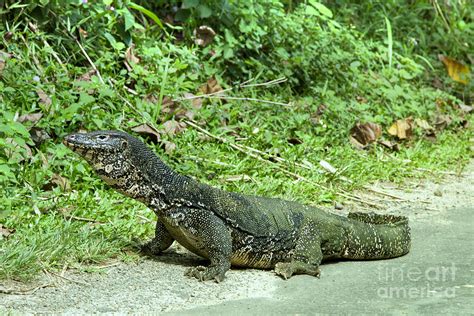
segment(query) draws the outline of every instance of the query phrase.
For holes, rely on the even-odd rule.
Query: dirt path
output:
[[[405,199],[394,201],[385,197],[379,202],[387,207],[379,213],[397,213],[409,216],[413,227],[413,249],[409,255],[392,260],[357,262],[349,261],[323,265],[321,279],[298,275],[287,281],[282,280],[269,271],[233,269],[227,273],[225,282],[219,284],[208,282],[198,282],[182,275],[187,267],[204,263],[201,259],[185,251],[182,247],[174,245],[167,255],[157,260],[143,258],[136,264],[121,263],[101,269],[101,273],[82,273],[67,271],[63,277],[52,275],[43,277],[38,283],[26,286],[22,284],[0,284],[2,288],[17,287],[30,288],[50,284],[51,286],[38,288],[34,293],[25,295],[0,294],[0,312],[26,313],[69,314],[114,313],[129,313],[160,312],[196,314],[206,313],[217,314],[224,311],[231,314],[241,314],[245,312],[281,314],[292,313],[343,312],[382,312],[387,309],[420,313],[455,308],[460,312],[473,307],[463,304],[474,294],[472,280],[467,280],[473,263],[471,234],[474,210],[474,163],[470,163],[461,176],[447,175],[441,183],[426,181],[408,183],[403,190],[389,184],[377,184],[376,187]],[[435,267],[448,267],[450,259],[459,271],[448,288],[458,289],[454,298],[444,297],[446,305],[436,305],[438,301],[431,300],[429,295],[416,297],[399,297],[393,301],[380,296],[383,280],[375,278],[374,269],[405,266],[409,269],[431,265]],[[420,282],[412,282],[411,288],[421,289]],[[458,247],[457,252],[449,253],[450,247]],[[394,280],[402,284],[406,287],[407,280]],[[419,303],[422,309],[410,309]],[[429,287],[433,280],[424,280]]]

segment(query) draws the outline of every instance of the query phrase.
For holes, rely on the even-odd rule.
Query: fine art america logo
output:
[[[392,267],[380,267],[378,273],[378,278],[381,283],[388,285],[377,288],[377,295],[382,298],[419,298],[438,297],[451,298],[455,297],[455,293],[456,287],[451,285],[454,283],[457,269],[454,263],[450,265],[444,266],[434,266],[421,268],[419,267],[409,267],[402,265],[396,268]]]

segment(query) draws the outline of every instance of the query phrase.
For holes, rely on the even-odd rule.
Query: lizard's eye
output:
[[[109,136],[107,135],[98,135],[96,138],[101,141],[105,141],[109,139]]]

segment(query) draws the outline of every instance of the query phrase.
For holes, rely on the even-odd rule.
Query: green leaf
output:
[[[329,9],[324,5],[314,0],[309,0],[310,4],[315,8],[323,15],[332,19],[333,15],[330,9]],[[308,13],[307,11],[306,13]]]
[[[155,22],[160,28],[164,29],[164,27],[161,21],[154,13],[147,9],[135,3],[131,2],[129,3],[129,7],[133,9],[141,12],[147,16]]]
[[[81,105],[93,103],[95,102],[95,98],[92,96],[86,93],[81,92],[80,95],[79,102],[77,102]]]
[[[13,172],[12,172],[10,167],[6,164],[0,164],[0,174],[3,174],[9,178],[15,179],[15,176]]]
[[[199,2],[199,0],[184,0],[182,6],[182,8],[186,9],[190,8],[194,8],[194,7],[198,6]]]
[[[305,10],[305,13],[309,15],[313,15],[318,16],[320,15],[318,11],[313,7],[311,6],[307,6]]]
[[[125,31],[127,31],[132,28],[135,23],[135,19],[133,15],[127,8],[126,8],[122,10],[125,23]]]
[[[112,47],[114,47],[115,46],[117,42],[115,38],[109,33],[104,33],[104,37],[108,40]]]
[[[234,55],[234,53],[233,49],[229,47],[225,47],[224,50],[224,56],[223,56],[225,59],[229,59],[233,57]]]
[[[187,20],[190,16],[191,15],[191,11],[188,9],[181,9],[179,10],[178,10],[175,16],[175,20],[178,21],[182,22]]]
[[[13,130],[19,134],[23,136],[27,139],[31,138],[30,137],[30,135],[28,131],[25,126],[20,123],[16,122],[12,122],[10,125]]]
[[[389,68],[393,67],[392,66],[393,47],[392,30],[390,21],[386,16],[385,19],[387,32],[388,50],[388,56]]]
[[[199,5],[197,8],[198,13],[200,18],[207,18],[211,16],[212,14],[212,10],[206,5]]]
[[[115,38],[109,33],[104,33],[104,36],[109,42],[113,48],[119,51],[123,50],[125,48],[125,44],[121,42],[117,42]]]

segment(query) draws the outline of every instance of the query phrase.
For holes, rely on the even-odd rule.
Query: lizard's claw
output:
[[[225,274],[225,270],[223,273],[218,267],[214,266],[207,267],[201,266],[196,266],[198,267],[193,267],[188,269],[185,273],[186,276],[194,277],[201,281],[215,280],[218,283],[222,281],[223,281]]]
[[[274,270],[276,274],[282,277],[282,278],[286,280],[292,276],[294,272],[294,270],[291,264],[292,263],[280,262],[275,265],[275,269]]]
[[[143,254],[148,255],[157,255],[161,253],[162,251],[155,245],[157,244],[152,241],[150,241],[140,246],[140,250]]]
[[[313,276],[320,277],[320,271],[318,267],[307,264],[300,262],[277,262],[274,270],[276,274],[280,276],[286,280],[294,274],[308,274]]]

